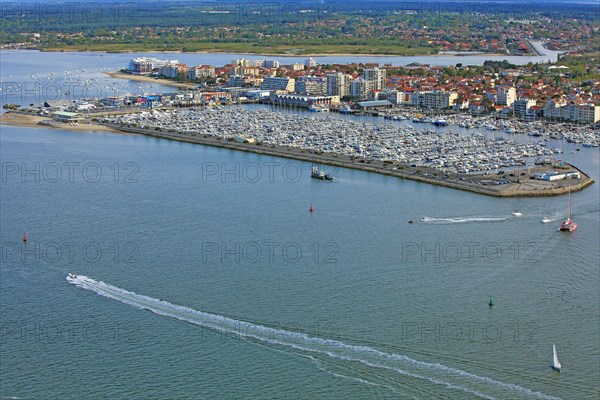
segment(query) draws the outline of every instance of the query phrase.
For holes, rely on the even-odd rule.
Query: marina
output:
[[[286,114],[264,109],[249,109],[234,107],[218,107],[214,108],[155,111],[109,116],[100,120],[101,124],[120,130],[167,138],[310,161],[316,157],[320,163],[366,170],[497,196],[546,196],[566,193],[567,187],[576,192],[592,184],[593,180],[581,171],[571,179],[559,180],[532,180],[537,172],[540,177],[549,165],[533,168],[532,158],[553,155],[554,151],[541,143],[522,143],[506,138],[489,138],[477,132],[471,135],[462,135],[452,132],[410,129],[395,125],[378,125],[368,122],[336,119],[328,116],[317,119],[297,114]],[[550,166],[563,170],[575,167],[553,160]]]
[[[598,189],[573,190],[572,216],[579,226],[573,234],[556,231],[568,215],[566,194],[560,197],[503,198],[472,195],[520,187],[541,194],[554,184],[562,191],[578,179],[548,181],[526,178],[526,174],[576,171],[598,182],[598,151],[582,137],[595,132],[589,128],[563,125],[553,136],[526,126],[511,133],[484,127],[460,128],[461,118],[476,124],[481,117],[427,115],[432,122],[412,123],[414,110],[397,111],[409,118],[395,121],[378,117],[279,109],[263,105],[182,109],[129,109],[108,117],[85,111],[83,121],[37,125],[51,115],[4,112],[0,151],[3,162],[31,174],[3,175],[1,233],[7,244],[0,269],[3,299],[0,305],[3,338],[0,349],[2,359],[0,396],[8,398],[144,398],[149,393],[162,398],[187,398],[201,392],[206,398],[272,398],[275,394],[312,398],[397,398],[596,399],[598,391]],[[99,61],[110,67],[129,55],[24,52],[40,62],[9,64],[10,54],[3,54],[3,74],[39,75],[53,69],[58,77],[71,61],[90,72]],[[216,175],[202,180],[203,167],[208,163],[233,171],[237,165],[276,165],[274,178],[254,181]],[[439,167],[426,159],[446,160],[451,156],[463,157],[459,150],[483,154],[470,173],[451,172],[452,163]],[[363,151],[345,154],[316,150],[339,139],[339,135],[353,137]],[[99,181],[87,182],[79,173],[86,163],[103,167]],[[494,170],[493,153],[513,158],[516,165]],[[309,177],[313,163],[335,178],[329,183]],[[282,178],[283,166],[299,167],[303,174],[296,182]],[[251,143],[255,133],[241,129],[253,126],[262,139],[281,145]],[[136,165],[135,183],[123,183],[130,172],[123,165]],[[169,88],[138,89],[140,94],[168,92]],[[386,159],[403,153],[416,164]],[[583,136],[569,141],[558,134],[576,131]],[[66,165],[78,165],[72,183]],[[258,260],[250,250],[258,244],[263,251]],[[57,165],[63,167],[61,180],[52,173]],[[561,362],[552,363],[554,342]],[[431,124],[439,118],[448,122],[447,128]],[[238,126],[218,120],[228,114]],[[194,134],[180,133],[187,123]],[[362,145],[371,138],[379,148]],[[551,365],[559,365],[563,373],[552,372]],[[388,140],[399,148],[386,149]],[[293,122],[295,130],[281,126]]]

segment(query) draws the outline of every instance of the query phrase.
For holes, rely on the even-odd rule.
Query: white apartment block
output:
[[[265,77],[260,87],[262,90],[277,91],[284,91],[293,92],[295,88],[295,79],[286,77]]]
[[[458,93],[454,92],[439,91],[435,90],[436,91],[415,92],[411,99],[413,106],[422,107],[430,109],[445,109],[451,107],[455,104],[458,97]]]
[[[515,100],[512,104],[515,116],[518,117],[522,118],[527,116],[530,108],[536,105],[536,101],[531,99],[525,98],[520,98]]]
[[[198,67],[193,67],[188,70],[187,75],[187,79],[192,80],[201,79],[199,78],[206,77],[214,77],[215,75],[215,68],[211,66],[196,66]]]
[[[496,104],[500,105],[509,106],[509,108],[516,99],[516,89],[513,87],[509,87],[509,88],[501,86],[497,88],[496,100]]]
[[[164,65],[166,66],[161,66],[159,69],[159,73],[160,75],[165,77],[174,79],[178,77],[179,72],[185,72],[186,70],[187,69],[180,65]]]
[[[332,74],[327,74],[327,94],[330,96],[339,96],[340,98],[346,96],[350,93],[350,77],[343,73],[336,73]]]
[[[135,58],[130,60],[127,70],[135,74],[145,73],[149,73],[154,69],[160,68],[164,66],[173,65],[179,64],[179,60],[172,60],[152,58],[144,57],[139,58]]]
[[[593,124],[600,120],[600,106],[597,106],[591,103],[576,103],[572,102],[568,103],[563,100],[549,100],[546,104],[544,110],[544,116],[547,118],[565,120],[585,124]]]
[[[313,68],[317,66],[317,61],[312,58],[307,58],[309,59],[305,59],[305,64],[304,62],[305,67],[309,68]]]
[[[327,95],[327,82],[325,78],[319,77],[309,76],[305,76],[297,79],[295,85],[295,92],[300,94],[309,95],[314,95],[323,96]]]
[[[376,67],[371,69],[364,69],[363,74],[364,79],[370,81],[374,82],[373,90],[383,90],[386,86],[386,69],[381,69]]]
[[[350,96],[357,97],[361,99],[366,99],[371,91],[373,90],[375,85],[373,81],[362,78],[359,78],[351,82],[350,87]]]

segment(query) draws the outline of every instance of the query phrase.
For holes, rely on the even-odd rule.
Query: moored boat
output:
[[[322,169],[321,170],[317,164],[313,163],[311,170],[311,177],[316,179],[332,181],[333,177],[329,174],[325,173]]]

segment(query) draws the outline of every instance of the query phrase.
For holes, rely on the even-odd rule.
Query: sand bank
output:
[[[150,76],[134,75],[130,74],[121,72],[103,72],[112,78],[132,80],[135,81],[148,82],[185,89],[190,89],[195,88],[199,85],[195,84],[178,82],[172,80],[149,77]]]

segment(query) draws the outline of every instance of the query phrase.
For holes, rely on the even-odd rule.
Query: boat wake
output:
[[[553,214],[555,215],[543,217],[541,220],[542,223],[549,223],[558,221],[562,220],[566,218],[567,217],[559,215],[557,214]]]
[[[87,277],[70,274],[66,277],[68,282],[77,286],[94,292],[100,295],[153,313],[187,322],[229,335],[236,336],[258,344],[270,346],[286,352],[293,351],[302,356],[321,360],[327,363],[332,362],[340,363],[349,370],[358,365],[363,367],[353,371],[358,377],[335,373],[341,377],[372,385],[380,385],[370,380],[361,379],[366,365],[369,372],[392,374],[395,378],[390,381],[399,386],[398,375],[431,382],[435,385],[489,399],[500,398],[526,398],[557,399],[537,391],[533,391],[515,384],[506,383],[486,377],[477,375],[437,363],[430,363],[416,360],[404,355],[384,352],[371,347],[351,344],[336,340],[313,337],[303,333],[279,329],[235,319],[221,315],[201,311],[122,289]]]
[[[420,220],[425,223],[448,224],[473,223],[479,223],[500,222],[505,221],[509,218],[499,217],[483,217],[461,218],[438,218],[424,217]]]

